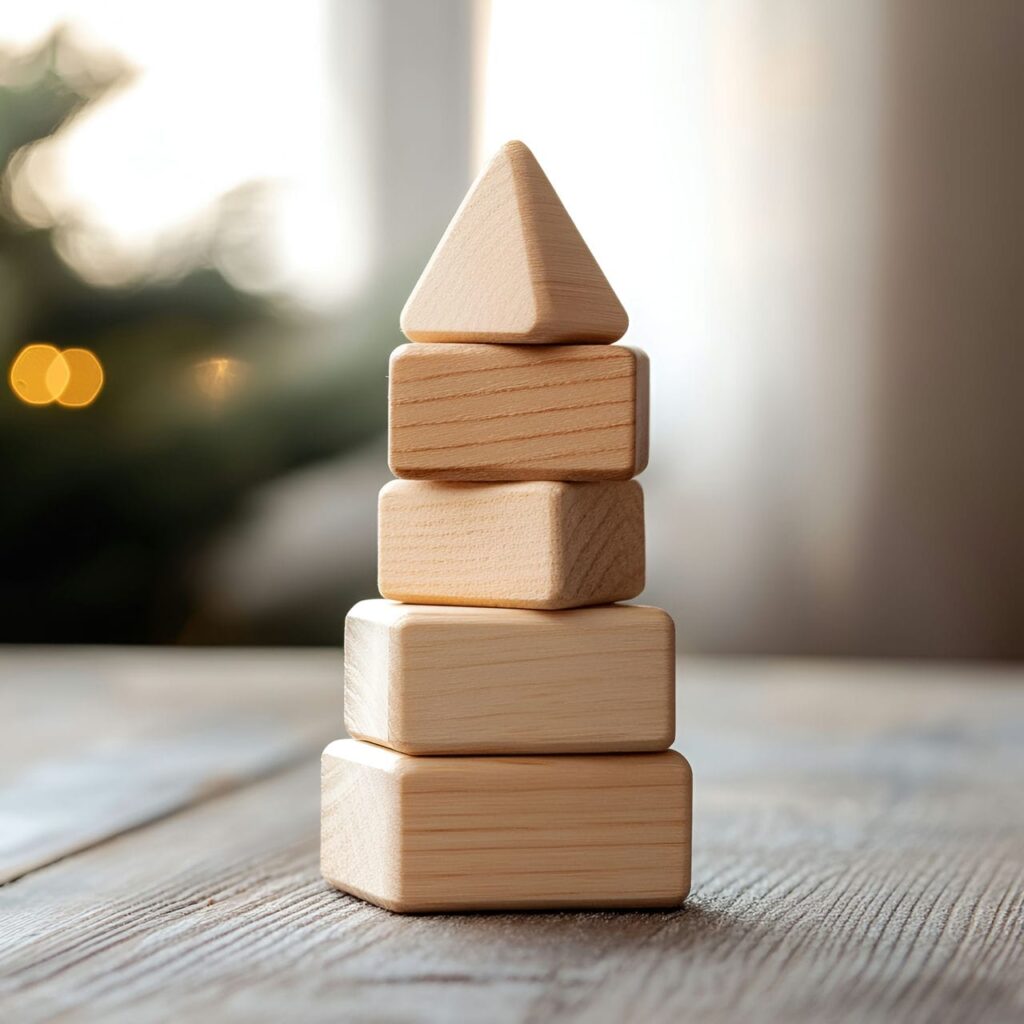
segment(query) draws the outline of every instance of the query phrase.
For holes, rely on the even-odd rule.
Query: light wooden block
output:
[[[448,483],[396,480],[381,489],[378,507],[378,586],[382,596],[407,603],[550,609],[567,608],[632,599],[643,590],[645,569],[643,495],[636,481],[600,482]]]
[[[416,345],[401,345],[391,356],[389,379],[389,465],[396,477],[458,481],[507,481],[530,480],[583,481],[628,479],[644,471],[648,455],[648,359],[642,351],[623,345],[524,346],[456,344]]]
[[[322,757],[321,871],[329,884],[396,912],[577,908],[640,908],[677,906],[687,897],[690,883],[691,769],[677,752],[634,754],[417,758],[356,740],[331,742]]]
[[[355,605],[345,623],[345,725],[350,735],[414,755],[621,752],[666,750],[675,733],[674,628],[670,615],[658,608],[636,605],[607,605],[558,612],[495,608],[410,605],[371,599]]]
[[[522,142],[507,142],[474,183],[436,249],[401,314],[401,329],[410,340],[425,342],[502,342],[506,343],[613,342],[624,335],[629,323],[624,309],[532,153]]]

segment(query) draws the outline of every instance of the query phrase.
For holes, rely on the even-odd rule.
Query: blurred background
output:
[[[652,356],[652,463],[646,474],[650,584],[643,598],[674,614],[684,649],[699,652],[1021,659],[1024,645],[1024,6],[1014,1],[838,0],[264,0],[260,3],[180,1],[172,10],[119,0],[34,0],[0,12],[0,514],[0,642],[337,644],[348,605],[375,592],[375,499],[385,479],[386,367],[404,300],[475,173],[502,141],[520,137],[535,151],[630,314],[629,339]]]

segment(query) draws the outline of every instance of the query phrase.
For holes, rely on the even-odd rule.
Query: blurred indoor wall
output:
[[[630,340],[652,356],[652,463],[645,476],[650,560],[647,599],[673,611],[686,649],[727,652],[1018,658],[1024,655],[1024,414],[1022,257],[1024,6],[999,0],[976,3],[815,0],[709,0],[697,3],[493,0],[483,150],[518,135],[532,144],[631,314]]]
[[[880,321],[872,342],[870,439],[861,561],[856,589],[857,649],[905,654],[1014,657],[1024,656],[1024,153],[1024,6],[1011,0],[991,0],[969,5],[915,0],[885,6],[886,63],[879,251]]]

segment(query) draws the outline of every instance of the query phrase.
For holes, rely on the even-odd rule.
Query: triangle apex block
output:
[[[504,145],[476,180],[454,216],[401,313],[401,328],[409,340],[422,342],[573,343],[611,343],[621,338],[628,326],[628,316],[537,161],[526,145],[515,139]]]

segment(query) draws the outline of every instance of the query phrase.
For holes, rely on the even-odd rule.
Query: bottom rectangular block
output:
[[[677,752],[499,757],[414,757],[359,740],[338,740],[327,746],[322,759],[321,871],[332,886],[399,913],[521,909],[670,907],[682,903],[690,885],[691,773],[687,761]]]

